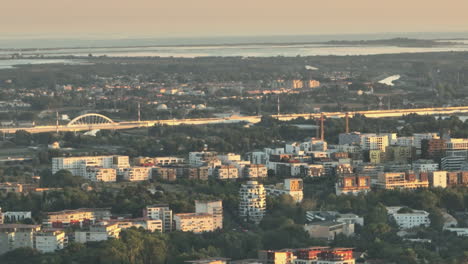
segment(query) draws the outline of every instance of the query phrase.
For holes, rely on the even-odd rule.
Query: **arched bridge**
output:
[[[85,114],[77,117],[70,121],[66,126],[69,127],[74,127],[89,126],[91,127],[96,126],[109,125],[116,124],[113,120],[103,115],[94,113],[88,113],[90,114]]]

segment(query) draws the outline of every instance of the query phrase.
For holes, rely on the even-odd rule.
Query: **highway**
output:
[[[243,122],[256,123],[261,120],[261,116],[233,116],[228,118],[209,118],[187,119],[159,120],[137,121],[132,121],[92,124],[77,124],[71,125],[23,127],[16,127],[0,128],[0,132],[9,134],[14,133],[19,130],[24,130],[31,133],[54,132],[54,131],[65,132],[85,131],[97,129],[110,130],[118,130],[135,128],[140,127],[151,127],[157,124],[164,125],[179,125],[183,124],[192,125],[212,124],[233,123]],[[410,114],[427,115],[441,115],[464,114],[468,114],[468,106],[462,106],[458,107],[430,108],[408,109],[376,110],[349,112],[347,114],[351,117],[357,114],[364,115],[369,118],[374,118],[397,117]],[[328,118],[341,118],[345,116],[347,112],[325,112],[321,113],[291,114],[275,115],[271,116],[283,121],[287,121],[301,117],[308,119],[311,118],[313,119],[320,118],[321,114]]]

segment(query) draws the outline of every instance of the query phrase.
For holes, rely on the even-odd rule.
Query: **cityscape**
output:
[[[331,3],[298,0],[295,4],[261,0],[249,3],[206,0],[195,2],[167,1],[70,1],[47,0],[35,3],[6,2],[0,29],[0,264],[354,264],[468,264],[468,33],[467,4],[458,0],[444,2],[395,0],[391,3],[370,1]]]

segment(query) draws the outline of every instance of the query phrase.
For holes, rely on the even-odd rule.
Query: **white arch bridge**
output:
[[[97,126],[108,125],[112,125],[116,124],[113,120],[103,115],[94,113],[88,113],[90,114],[85,114],[77,117],[70,121],[66,126],[68,127],[72,127],[93,126],[91,127]]]

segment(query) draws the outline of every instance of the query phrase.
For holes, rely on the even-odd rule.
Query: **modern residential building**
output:
[[[197,233],[210,232],[214,231],[216,229],[215,227],[213,215],[205,213],[183,213],[179,214],[175,214],[174,217],[175,229],[180,231]]]
[[[147,167],[129,167],[127,168],[123,168],[121,171],[122,177],[124,180],[131,181],[145,181],[150,179],[151,177],[151,168]]]
[[[110,218],[110,208],[80,208],[82,209],[70,210],[66,210],[55,212],[50,212],[46,214],[46,217],[43,221],[43,226],[49,227],[60,228],[70,226],[80,226],[93,224],[97,220],[103,219]]]
[[[223,165],[219,166],[216,166],[214,172],[214,177],[217,179],[223,180],[230,179],[237,179],[239,176],[239,172],[238,168],[232,165]]]
[[[287,195],[291,196],[294,200],[294,201],[298,203],[302,202],[303,198],[303,183],[302,179],[292,178],[290,179],[285,179],[283,183],[272,185],[265,186],[266,193],[269,195],[279,196],[280,195]]]
[[[75,231],[75,241],[79,243],[84,243],[91,242],[108,240],[110,238],[119,238],[121,230],[117,223],[110,224],[104,223],[100,223],[102,224],[98,224],[90,226],[88,231]]]
[[[118,169],[125,168],[129,167],[129,156],[120,156],[116,155],[114,156],[94,156],[72,157],[60,157],[52,158],[52,173],[55,173],[60,170],[67,170],[71,172],[74,176],[86,177],[86,167],[94,167],[111,168]]]
[[[347,194],[352,194],[356,195],[360,193],[366,193],[370,191],[371,182],[370,177],[371,176],[365,176],[357,174],[349,174],[347,175],[338,177],[337,182],[335,186],[336,195]]]
[[[243,170],[243,177],[251,179],[252,178],[266,178],[268,175],[268,171],[265,165],[263,164],[249,164],[251,165],[246,165]]]
[[[65,248],[68,242],[67,236],[66,236],[64,231],[60,230],[41,230],[35,234],[35,248],[39,251],[43,253],[50,253]]]
[[[11,224],[4,224],[0,226],[0,255],[12,250],[25,247],[30,248],[34,248],[34,238],[36,233],[41,229],[40,225]]]
[[[143,216],[152,219],[157,220],[161,220],[162,222],[163,228],[163,232],[168,232],[172,231],[173,227],[173,215],[172,211],[169,207],[168,205],[152,205],[150,206],[145,206],[147,207],[143,209]]]
[[[425,188],[429,187],[429,182],[427,176],[427,174],[410,172],[395,172],[393,173],[379,173],[377,183],[375,184],[377,188],[390,189],[400,188],[405,189],[410,189]]]
[[[308,232],[310,236],[314,238],[318,238],[330,240],[334,239],[336,235],[341,234],[348,236],[354,235],[354,223],[348,223],[328,221],[322,221],[320,222],[315,222],[304,225],[304,230]]]
[[[222,229],[223,227],[223,207],[222,200],[210,201],[202,201],[196,200],[195,203],[195,213],[203,213],[212,215],[213,219],[214,230],[215,229]]]
[[[117,174],[116,169],[112,168],[92,167],[88,166],[90,167],[86,167],[86,174],[85,178],[94,182],[115,182],[117,179]]]
[[[263,185],[264,184],[260,184],[256,181],[249,181],[241,186],[239,193],[239,199],[240,197],[239,206],[239,213],[240,217],[258,224],[262,219],[265,214],[266,210],[266,191]]]
[[[414,227],[418,227],[422,226],[427,227],[430,225],[429,213],[425,211],[421,210],[413,210],[413,209],[396,206],[391,207],[386,207],[389,216],[394,219],[398,226],[402,229],[409,229]]]
[[[434,171],[429,173],[429,183],[431,187],[437,187],[446,188],[447,186],[447,171]]]

